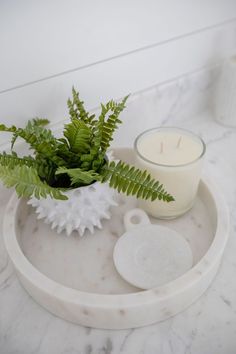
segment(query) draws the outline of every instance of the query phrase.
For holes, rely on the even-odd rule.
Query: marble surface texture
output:
[[[236,263],[235,253],[236,249],[236,161],[235,157],[236,141],[236,129],[223,127],[217,124],[209,112],[194,114],[182,114],[184,102],[178,114],[178,108],[166,121],[167,114],[163,119],[159,118],[157,124],[148,120],[146,127],[163,124],[183,127],[201,135],[207,145],[205,171],[214,178],[215,182],[223,192],[230,210],[231,217],[230,236],[219,271],[213,283],[202,297],[185,311],[163,322],[142,328],[116,331],[112,330],[101,330],[86,328],[66,322],[52,315],[38,305],[25,291],[20,284],[8,259],[3,243],[2,237],[0,237],[0,354],[9,354],[115,354],[119,353],[136,354],[232,354],[236,354],[236,283],[235,279]],[[0,200],[0,219],[2,220],[6,204],[12,192],[1,187]],[[121,143],[128,145],[128,134]],[[131,146],[132,135],[129,141]]]

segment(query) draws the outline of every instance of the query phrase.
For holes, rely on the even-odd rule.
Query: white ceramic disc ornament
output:
[[[127,231],[119,239],[115,246],[113,256],[115,266],[119,274],[128,282],[142,289],[149,289],[163,285],[178,278],[191,268],[193,263],[192,251],[188,243],[180,234],[173,230],[163,226],[151,224],[147,215],[142,209],[133,209],[126,213],[124,220],[125,227]]]

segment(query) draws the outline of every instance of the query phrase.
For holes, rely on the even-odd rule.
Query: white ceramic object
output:
[[[214,107],[213,105],[215,117],[218,122],[224,125],[232,127],[236,127],[236,56],[234,56],[224,61],[218,81],[216,86],[214,100]]]
[[[198,194],[194,208],[179,219],[168,221],[158,221],[158,224],[165,225],[182,234],[189,242],[193,255],[193,267],[179,278],[165,285],[149,290],[141,291],[125,282],[115,270],[112,258],[113,250],[118,238],[124,231],[122,223],[123,216],[127,210],[135,207],[137,201],[127,198],[122,199],[119,206],[112,211],[112,219],[105,222],[102,230],[97,230],[95,236],[91,235],[81,238],[72,236],[69,238],[59,237],[46,224],[37,220],[33,211],[24,200],[18,200],[15,194],[8,203],[4,220],[4,238],[7,251],[22,284],[31,296],[41,305],[56,315],[70,321],[86,326],[99,328],[120,329],[138,327],[164,320],[182,311],[200,297],[209,286],[217,272],[228,237],[228,212],[223,199],[211,180],[203,179],[200,183]],[[132,149],[119,149],[115,151],[117,157],[131,163],[134,157]],[[154,218],[151,223],[157,222]]]
[[[192,267],[193,261],[192,252],[189,244],[182,235],[167,227],[159,225],[152,225],[147,215],[143,210],[137,208],[129,210],[124,216],[126,231],[122,237],[120,237],[115,246],[113,256],[114,263],[118,272],[125,280],[133,285],[142,289],[151,289],[163,285],[176,279],[188,271]]]
[[[27,202],[35,208],[38,215],[38,219],[42,219],[60,234],[64,229],[68,237],[74,230],[78,232],[81,237],[87,229],[92,233],[94,233],[94,228],[102,228],[101,221],[103,219],[110,219],[110,207],[117,205],[114,199],[115,193],[114,189],[111,189],[107,183],[102,183],[97,182],[91,185],[69,190],[70,191],[62,192],[69,198],[66,200],[57,200],[50,197],[40,199],[32,198]]]

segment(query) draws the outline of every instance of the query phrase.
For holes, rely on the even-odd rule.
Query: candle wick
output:
[[[178,140],[177,145],[176,147],[179,148],[180,147],[181,139],[182,141],[182,136],[180,136]]]
[[[163,142],[161,142],[160,147],[160,153],[163,153],[164,149]]]

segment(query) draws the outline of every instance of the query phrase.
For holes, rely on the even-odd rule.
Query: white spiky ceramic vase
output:
[[[88,186],[87,186],[69,190],[66,192],[62,192],[69,198],[66,200],[58,200],[48,197],[45,199],[41,199],[31,198],[27,203],[36,208],[36,212],[38,215],[38,219],[44,218],[46,223],[51,224],[51,228],[56,230],[60,234],[64,229],[68,237],[74,229],[82,237],[87,229],[93,234],[95,227],[102,228],[101,219],[110,219],[110,207],[117,205],[115,198],[116,192],[112,189],[111,189],[107,183],[101,183],[97,182]]]

